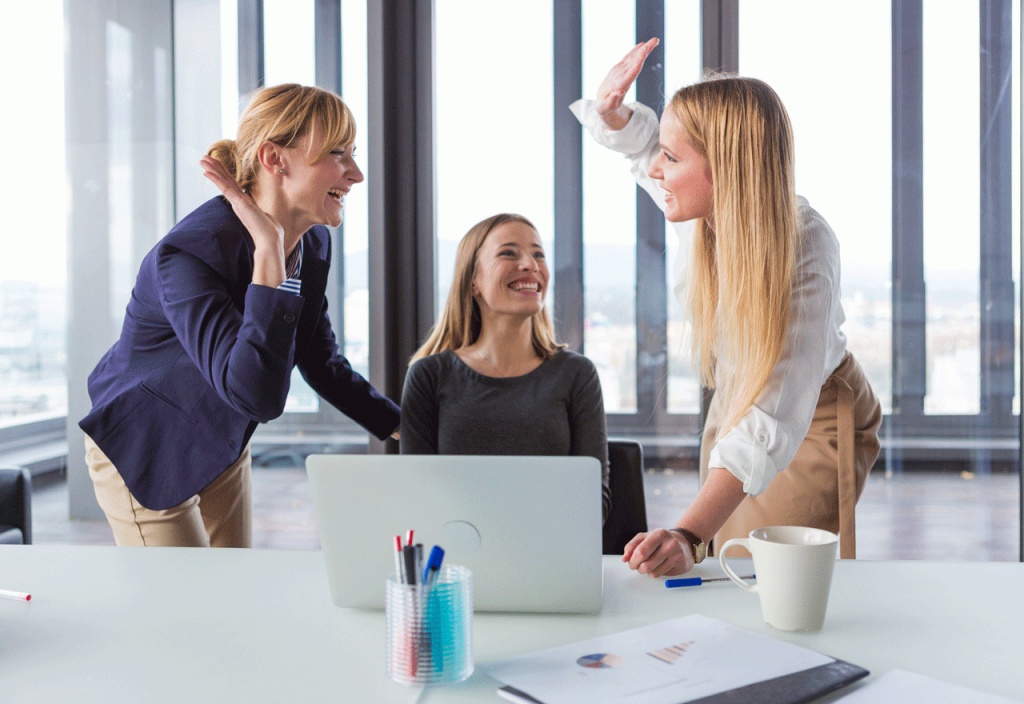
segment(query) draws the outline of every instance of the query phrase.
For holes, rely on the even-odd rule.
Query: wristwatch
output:
[[[694,561],[694,564],[699,564],[707,557],[707,546],[703,540],[694,533],[684,528],[674,527],[669,529],[669,531],[678,533],[684,537],[689,544],[691,548]]]

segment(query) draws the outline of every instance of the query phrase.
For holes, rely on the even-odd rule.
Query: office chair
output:
[[[0,544],[32,544],[31,516],[31,475],[26,468],[12,466],[0,467]]]
[[[603,527],[603,555],[622,554],[625,546],[637,533],[647,531],[647,522],[643,480],[643,449],[638,441],[625,439],[609,439],[608,444],[611,498],[612,504],[608,518]]]

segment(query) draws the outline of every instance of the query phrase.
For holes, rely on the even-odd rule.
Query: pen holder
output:
[[[469,677],[474,669],[472,657],[472,574],[467,568],[457,565],[443,567],[432,584],[407,585],[399,581],[395,574],[387,578],[385,612],[387,632],[386,637],[388,675],[396,682],[407,685],[417,685],[460,682]]]

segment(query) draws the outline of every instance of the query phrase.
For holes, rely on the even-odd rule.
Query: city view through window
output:
[[[845,3],[792,2],[789,15],[752,2],[741,4],[740,72],[764,78],[778,90],[789,108],[797,137],[798,188],[835,228],[843,252],[844,331],[887,410],[890,406],[892,357],[891,59],[886,52],[864,48],[889,46],[890,3],[859,3],[857,13],[844,12]],[[446,0],[437,4],[437,305],[447,296],[455,244],[472,223],[502,209],[521,212],[536,223],[553,261],[551,38],[551,1],[521,3],[498,19],[469,0]],[[63,22],[61,2],[49,0],[18,8],[19,21],[1,23],[0,74],[17,94],[31,96],[33,138],[10,140],[20,170],[17,182],[2,190],[9,226],[0,258],[0,426],[66,413],[66,266],[65,219],[71,208],[64,184]],[[975,2],[925,7],[924,50],[925,275],[927,283],[927,414],[975,414],[979,407],[979,338],[978,9]],[[624,161],[589,143],[584,139],[585,351],[599,367],[608,412],[630,412],[636,409],[635,192]],[[366,374],[369,357],[365,187],[350,200],[345,233],[344,344],[355,367]],[[584,3],[584,92],[593,91],[607,67],[634,43],[633,2]],[[312,31],[312,11],[277,13],[269,0],[267,46],[267,82],[312,81],[312,56],[289,50],[284,38]],[[666,90],[698,78],[699,2],[666,4]],[[670,290],[668,309],[669,378],[663,381],[670,412],[697,413],[699,391],[688,361],[687,326]],[[364,3],[344,1],[344,93],[364,125],[366,108]],[[1014,141],[1014,279],[1019,281],[1019,148]],[[296,377],[294,411],[315,408],[316,398]],[[850,30],[818,34],[787,30],[798,13],[804,23]],[[26,117],[8,112],[0,117],[9,134],[24,134]],[[520,31],[467,33],[465,27],[499,22]],[[538,37],[528,53],[506,45],[524,32]],[[674,231],[666,230],[667,269],[677,254]],[[31,68],[18,59],[27,42],[34,48]],[[520,104],[516,112],[496,109],[510,99]],[[948,85],[957,85],[958,100],[948,100]],[[778,41],[783,31],[793,31],[793,41]],[[1014,136],[1019,137],[1018,110],[1014,107]],[[830,60],[806,62],[808,53]],[[1012,81],[1016,107],[1019,80]]]

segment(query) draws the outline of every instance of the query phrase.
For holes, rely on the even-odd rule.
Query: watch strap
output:
[[[691,547],[691,551],[695,564],[702,562],[706,555],[706,547],[703,540],[693,532],[687,529],[678,527],[669,528],[669,532],[674,532],[684,537]]]

